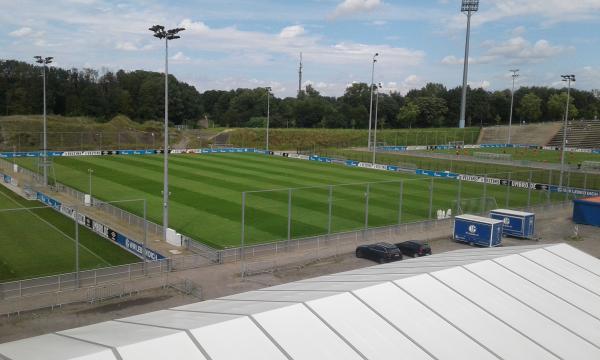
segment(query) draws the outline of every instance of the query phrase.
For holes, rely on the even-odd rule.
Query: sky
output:
[[[460,13],[460,0],[303,0],[174,0],[168,1],[146,0],[0,0],[0,59],[15,59],[31,62],[34,55],[53,56],[57,67],[86,67],[114,71],[118,69],[164,71],[164,43],[153,37],[148,28],[154,24],[186,28],[179,39],[169,43],[169,72],[200,90],[271,86],[276,96],[295,96],[298,86],[298,64],[301,51],[304,64],[303,85],[310,84],[325,96],[339,96],[354,82],[370,82],[373,53],[380,53],[375,69],[375,82],[381,82],[386,91],[406,92],[430,82],[439,82],[450,88],[461,85],[465,42],[466,16]],[[600,83],[600,0],[481,0],[480,9],[472,18],[469,85],[499,91],[511,87],[510,69],[520,69],[517,86],[562,86],[560,74],[576,74],[577,82],[573,85],[580,89],[599,89]]]

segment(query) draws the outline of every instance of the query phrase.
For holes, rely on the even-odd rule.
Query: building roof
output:
[[[0,345],[0,357],[14,360],[61,359],[95,360],[114,359],[132,360],[171,359],[299,359],[466,359],[600,359],[600,261],[566,244],[546,246],[526,246],[460,250],[416,259],[412,259],[319,277],[169,309],[59,332]]]

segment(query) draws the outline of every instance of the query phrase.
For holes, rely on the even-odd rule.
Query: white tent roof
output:
[[[22,360],[55,359],[100,360],[109,359],[137,360],[166,359],[257,359],[428,359],[600,359],[600,260],[564,244],[557,245],[463,250],[360,269],[296,282],[208,301],[55,333],[0,345],[0,359]]]

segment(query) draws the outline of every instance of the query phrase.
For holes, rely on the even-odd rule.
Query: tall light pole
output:
[[[90,201],[92,204],[92,199],[91,201],[92,195],[92,175],[94,171],[93,169],[88,169],[89,179],[89,189]]]
[[[271,87],[266,87],[267,95],[267,113],[266,132],[266,149],[268,152],[269,148],[269,133],[270,113],[270,97]]]
[[[371,149],[371,135],[372,121],[373,99],[374,78],[374,74],[375,64],[378,60],[376,59],[379,55],[379,53],[375,53],[372,60],[372,75],[370,89],[370,109],[369,116],[368,143],[368,149]]]
[[[477,12],[479,5],[479,0],[462,0],[461,12],[465,13],[467,16],[467,28],[466,32],[465,55],[464,59],[463,80],[462,91],[461,106],[459,128],[465,128],[466,106],[467,91],[468,69],[469,55],[470,35],[470,31],[471,17],[472,13]]]
[[[156,38],[165,40],[165,101],[164,124],[164,159],[163,204],[163,232],[165,242],[167,237],[168,224],[169,220],[168,212],[169,198],[168,175],[168,157],[169,149],[168,126],[168,41],[178,39],[181,37],[176,34],[186,29],[182,28],[176,28],[168,30],[165,30],[164,26],[160,25],[155,25],[148,29],[153,32]]]
[[[512,72],[511,78],[512,76],[512,88],[511,97],[510,114],[509,118],[508,137],[507,144],[511,144],[511,130],[513,115],[514,101],[515,85],[515,81],[518,76],[519,78],[519,69],[518,69],[509,70]]]
[[[563,81],[567,82],[568,86],[566,107],[564,124],[563,127],[563,136],[561,156],[561,170],[560,175],[559,186],[562,187],[563,183],[564,168],[565,156],[565,150],[567,142],[566,138],[567,136],[567,131],[569,108],[570,98],[570,94],[571,82],[575,82],[575,75],[561,75]]]
[[[33,56],[37,63],[42,64],[43,90],[43,147],[42,151],[43,161],[43,186],[46,186],[48,183],[48,174],[47,143],[47,117],[46,94],[46,66],[51,63],[52,63],[53,57]]]
[[[382,88],[382,84],[378,82],[376,89],[375,88],[376,92],[375,113],[374,128],[373,151],[373,155],[372,164],[375,165],[376,161],[377,138],[378,114],[378,102],[380,90]]]

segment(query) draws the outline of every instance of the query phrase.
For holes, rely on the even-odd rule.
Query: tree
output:
[[[523,97],[520,103],[520,106],[517,111],[523,121],[524,120],[530,122],[535,122],[539,120],[542,115],[541,107],[542,101],[540,98],[533,93],[529,93]]]
[[[445,116],[448,110],[445,99],[434,97],[419,97],[414,100],[416,104],[420,110],[417,122],[418,127],[435,127],[440,126],[444,123]]]
[[[411,128],[416,121],[420,113],[420,109],[419,109],[418,105],[411,101],[408,101],[404,106],[400,108],[397,116],[398,122],[401,127]]]
[[[567,93],[564,92],[559,94],[554,94],[548,99],[547,106],[549,115],[552,120],[560,120],[564,119],[566,107],[567,99]],[[577,118],[579,112],[574,103],[574,97],[570,97],[569,104],[569,118]]]

